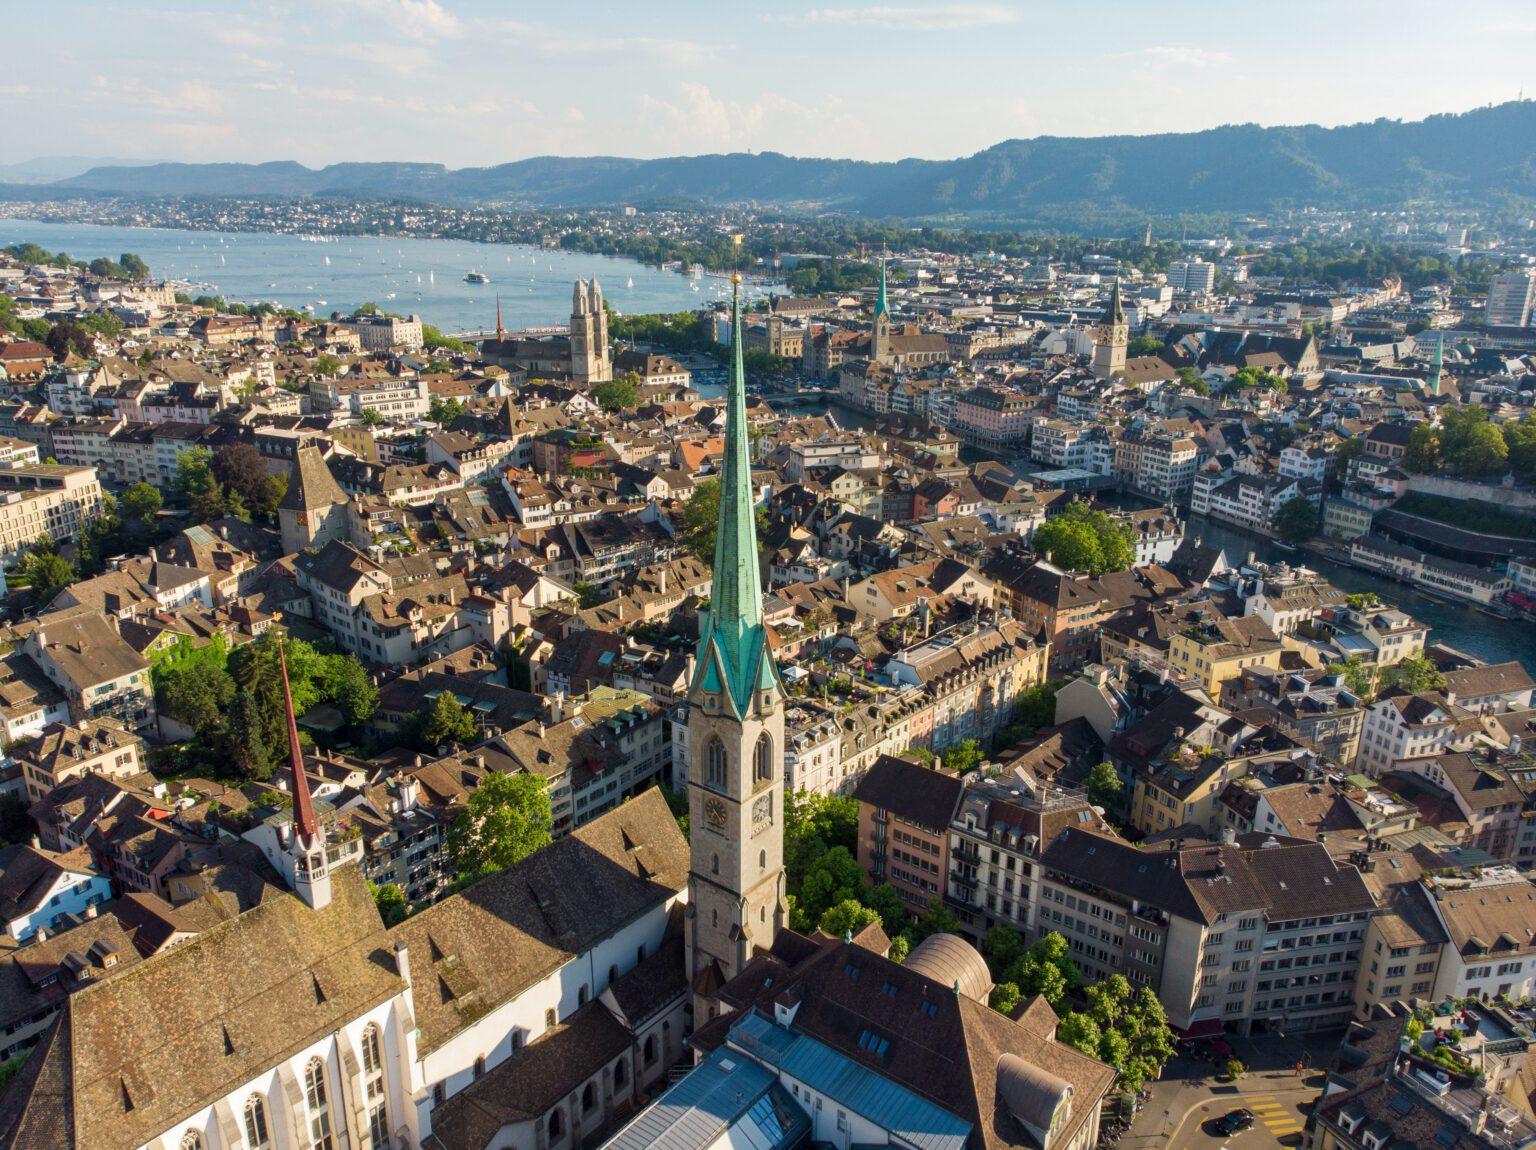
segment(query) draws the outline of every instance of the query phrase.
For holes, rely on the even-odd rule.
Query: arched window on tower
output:
[[[709,786],[723,789],[726,784],[727,756],[723,741],[717,737],[713,737],[708,745],[706,755],[706,781]]]
[[[774,749],[772,740],[769,734],[765,732],[760,737],[755,748],[754,779],[755,784],[772,781],[777,776],[777,769],[774,760]]]

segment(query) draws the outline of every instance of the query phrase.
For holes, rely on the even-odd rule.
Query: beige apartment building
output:
[[[11,565],[42,535],[61,543],[76,540],[83,526],[99,514],[102,506],[102,490],[95,467],[76,467],[53,464],[40,464],[0,470],[0,563]]]

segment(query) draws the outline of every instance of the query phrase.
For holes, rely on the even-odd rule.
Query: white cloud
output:
[[[954,31],[996,26],[1013,23],[1020,19],[1020,14],[1016,9],[1000,4],[935,4],[923,6],[869,6],[853,8],[823,8],[810,10],[802,15],[786,17],[787,22],[904,31]]]
[[[458,35],[461,27],[459,19],[435,0],[341,0],[345,5],[376,21],[372,27],[359,30],[372,34],[395,34],[409,38],[438,38]]]
[[[836,100],[813,108],[775,92],[765,92],[750,100],[733,100],[716,96],[707,85],[691,81],[678,84],[675,101],[643,94],[640,101],[642,126],[650,135],[654,155],[685,155],[701,151],[774,150],[806,155],[844,156],[868,143],[868,130],[861,121],[841,110]]]
[[[1231,53],[1189,46],[1153,46],[1121,54],[1122,58],[1138,60],[1156,67],[1200,68],[1219,66],[1231,62]]]

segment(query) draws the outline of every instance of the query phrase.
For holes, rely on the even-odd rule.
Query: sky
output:
[[[3,0],[7,66],[0,73],[0,165],[51,154],[191,161],[434,161],[454,167],[490,165],[542,154],[657,156],[748,150],[878,160],[964,156],[1014,137],[1188,131],[1236,122],[1338,124],[1378,118],[1413,119],[1536,94],[1536,8],[1527,0],[1464,0],[1452,6],[1415,0],[1161,0],[838,3],[543,0],[187,0]]]

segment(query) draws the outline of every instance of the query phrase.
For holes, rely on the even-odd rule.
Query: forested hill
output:
[[[651,160],[541,157],[491,167],[450,170],[438,164],[348,162],[314,170],[293,162],[257,164],[160,164],[138,167],[100,167],[48,186],[62,192],[211,196],[330,196],[419,199],[447,203],[501,202],[543,206],[587,206],[669,200],[840,208],[875,216],[917,218],[956,215],[1022,218],[1062,209],[1148,213],[1238,213],[1285,206],[1390,208],[1417,201],[1536,203],[1536,101],[1520,101],[1412,122],[1382,120],[1333,128],[1233,126],[1182,134],[1010,140],[960,160],[878,163],[741,153]]]

